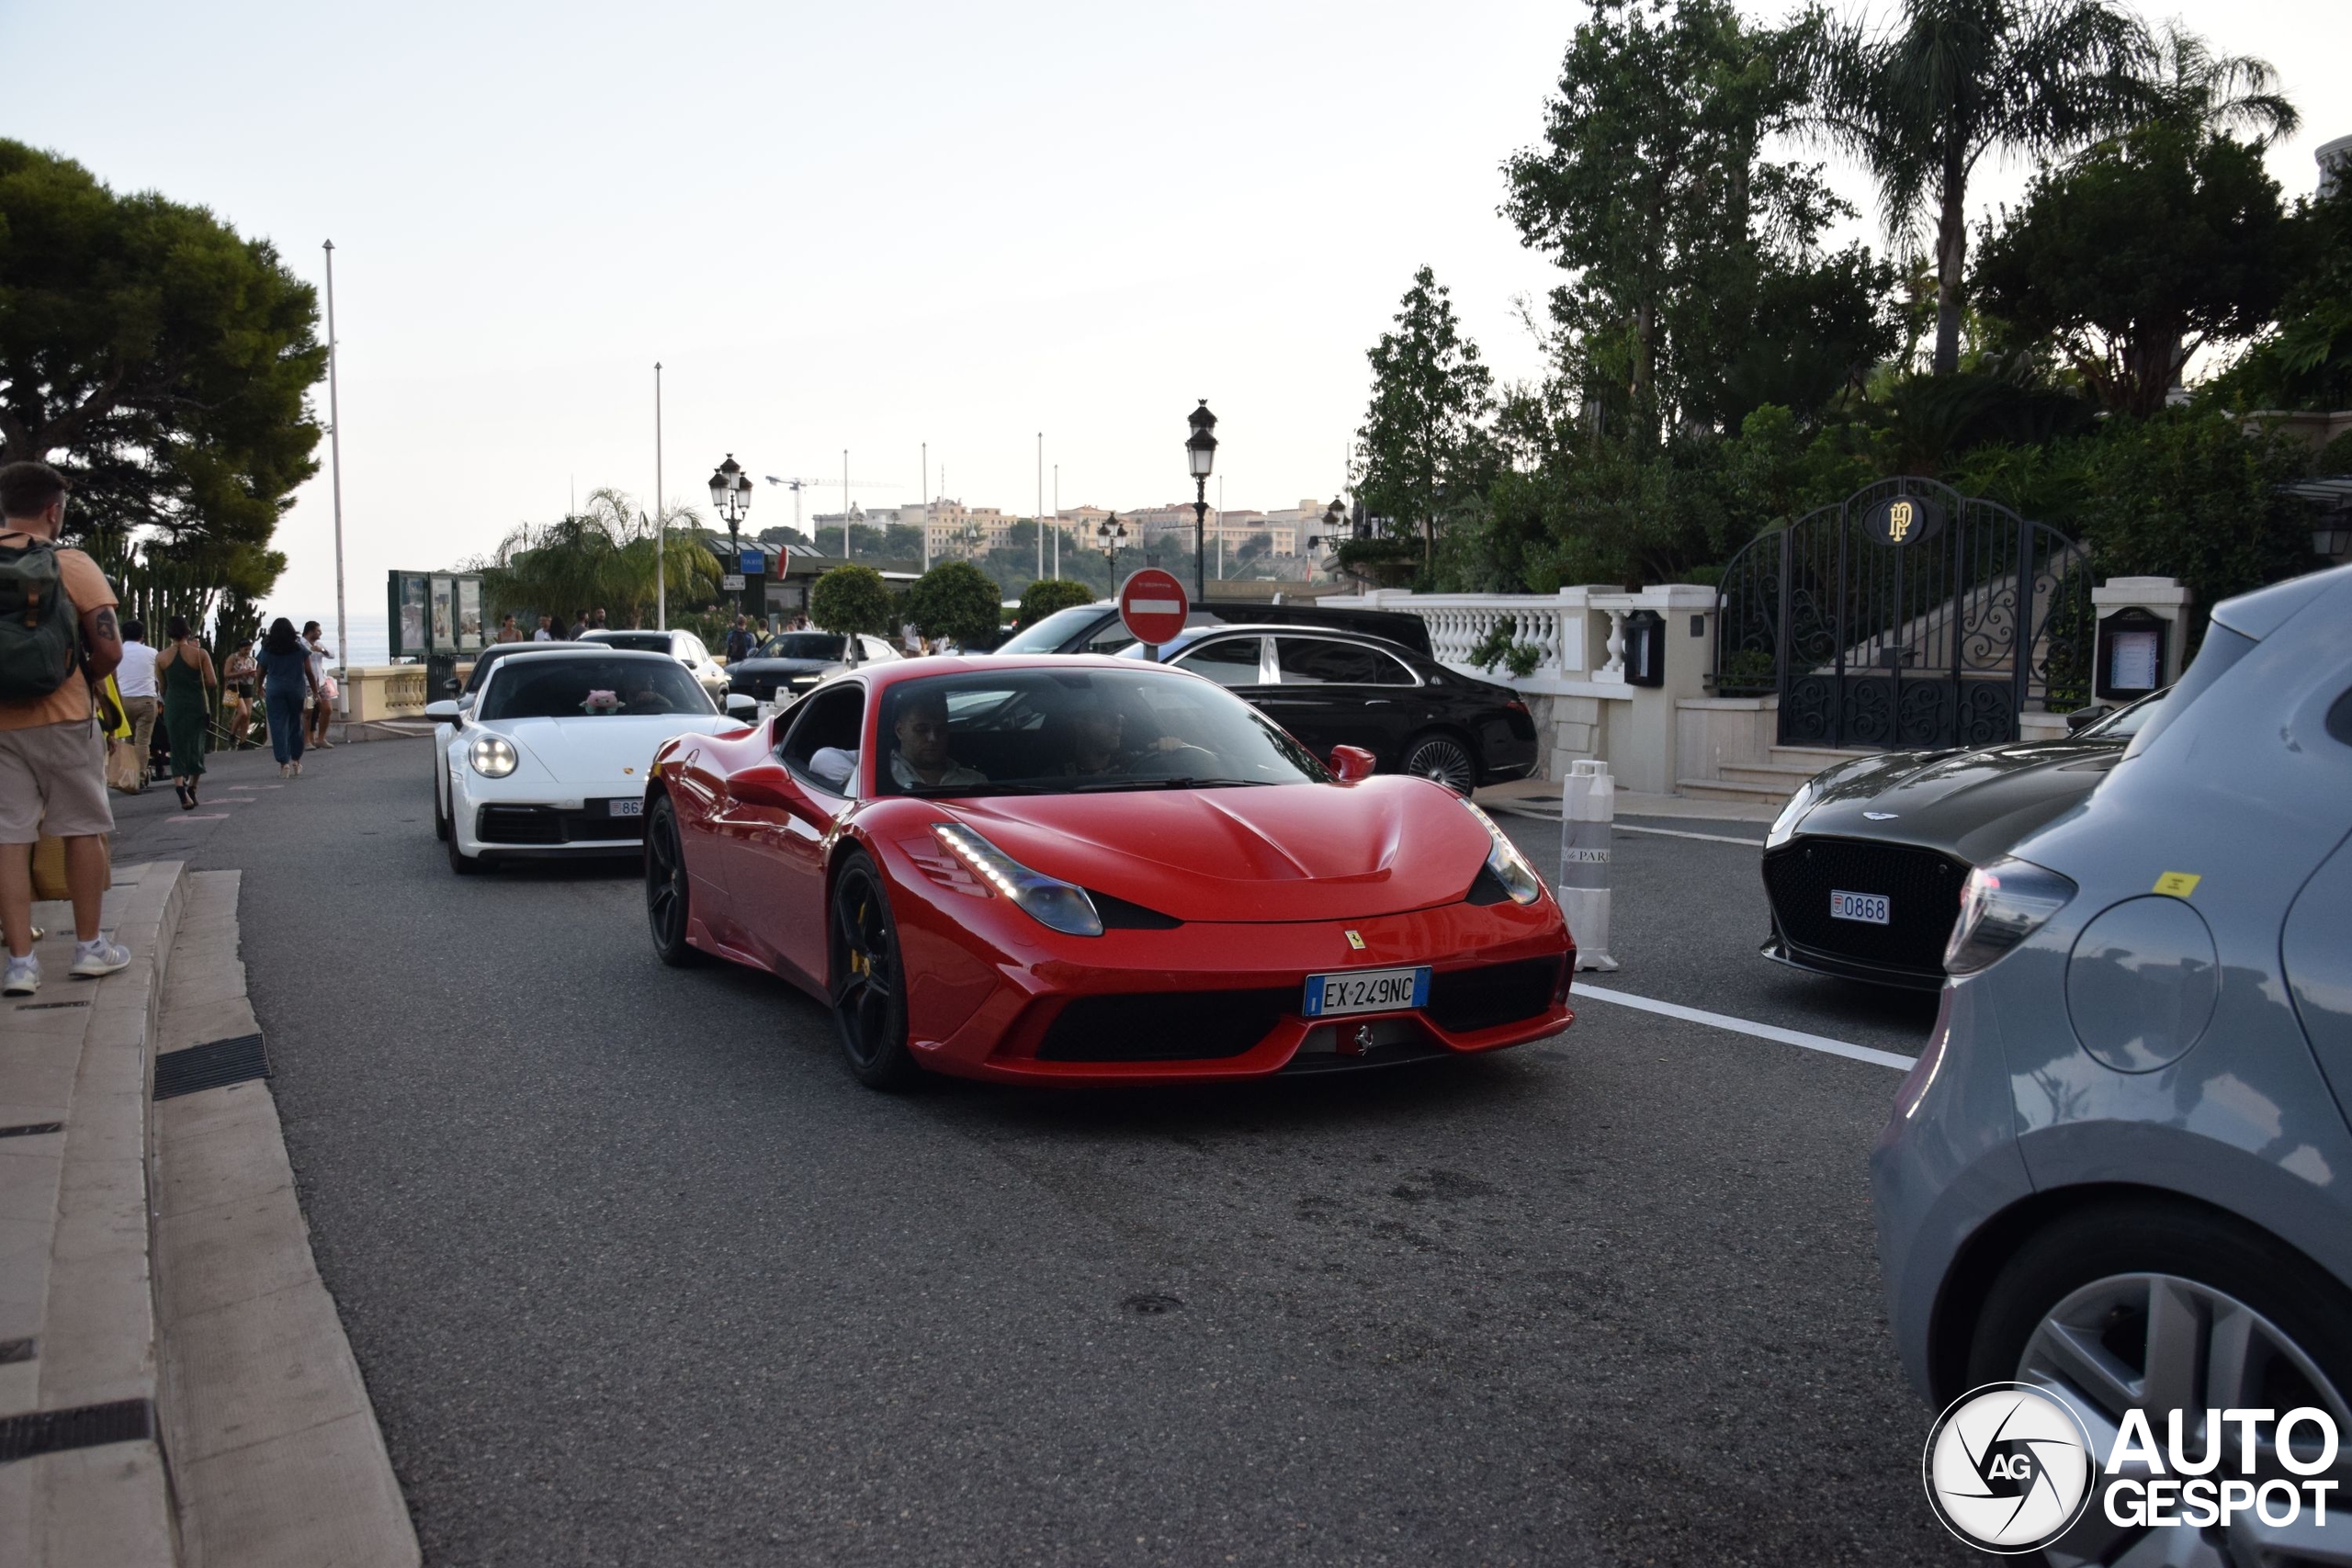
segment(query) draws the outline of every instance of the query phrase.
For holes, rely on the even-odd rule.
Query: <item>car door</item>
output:
[[[762,761],[729,778],[728,805],[730,896],[752,950],[820,989],[828,984],[824,842],[837,818],[855,795],[854,768],[846,775],[831,764],[857,753],[865,729],[865,683],[846,679],[805,699],[788,716],[781,741]]]
[[[1261,706],[1319,756],[1328,759],[1334,747],[1350,744],[1371,752],[1385,766],[1395,766],[1417,718],[1417,682],[1400,662],[1380,650],[1335,637],[1284,635],[1273,638],[1278,685]]]

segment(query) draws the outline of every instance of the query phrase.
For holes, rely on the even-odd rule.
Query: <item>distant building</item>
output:
[[[2322,199],[2331,198],[2340,190],[2352,185],[2352,134],[2331,140],[2317,149],[2314,155],[2320,169],[2318,191]]]

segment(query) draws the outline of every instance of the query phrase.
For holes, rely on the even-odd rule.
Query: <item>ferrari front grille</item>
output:
[[[1546,957],[1442,972],[1432,976],[1426,1010],[1430,1018],[1451,1033],[1467,1033],[1542,1016],[1551,1006],[1560,983],[1562,958]]]
[[[1080,997],[1067,1003],[1050,1026],[1036,1054],[1041,1060],[1087,1062],[1211,1060],[1242,1055],[1257,1045],[1287,1015],[1299,1010],[1302,998],[1297,987],[1143,993]]]
[[[1801,837],[1763,856],[1763,874],[1771,905],[1782,934],[1798,946],[1876,965],[1939,973],[1942,953],[1959,910],[1959,898],[1969,867],[1939,852],[1914,845],[1841,839]],[[1889,899],[1888,922],[1883,925],[1831,917],[1832,892],[1882,895]]]

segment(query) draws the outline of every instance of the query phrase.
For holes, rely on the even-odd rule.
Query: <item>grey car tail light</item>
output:
[[[2078,890],[2073,881],[2040,866],[2011,856],[1973,870],[1962,893],[1962,909],[1946,950],[1944,964],[1947,974],[1956,978],[1978,973],[2014,949],[2064,907]]]

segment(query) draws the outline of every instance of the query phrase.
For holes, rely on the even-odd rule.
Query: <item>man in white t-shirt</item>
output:
[[[138,785],[130,793],[143,793],[150,777],[149,759],[154,723],[159,710],[160,695],[156,676],[157,649],[144,642],[144,625],[136,619],[122,622],[122,659],[115,673],[132,733],[128,743],[138,760]]]

